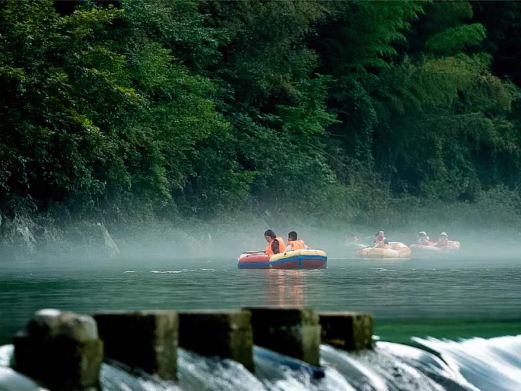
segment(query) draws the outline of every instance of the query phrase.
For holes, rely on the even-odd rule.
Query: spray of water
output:
[[[459,341],[413,338],[418,347],[384,342],[378,342],[374,351],[365,351],[357,353],[348,353],[325,345],[321,346],[321,365],[325,367],[325,376],[321,379],[314,379],[310,372],[293,366],[289,367],[280,363],[288,359],[273,352],[255,354],[256,375],[254,376],[241,365],[232,361],[204,357],[181,349],[179,353],[179,382],[166,382],[152,376],[132,371],[116,363],[104,364],[101,373],[101,382],[103,390],[118,391],[137,390],[153,391],[160,390],[185,391],[200,390],[247,391],[282,390],[286,391],[305,390],[322,391],[345,390],[380,391],[395,390],[428,390],[437,391],[446,390],[467,391],[490,390],[516,390],[521,388],[521,335],[488,339],[475,338]],[[13,351],[12,345],[0,346],[0,389],[25,391],[41,389],[31,380],[7,367]]]

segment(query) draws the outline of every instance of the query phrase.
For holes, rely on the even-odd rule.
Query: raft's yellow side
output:
[[[366,248],[359,250],[358,254],[362,257],[367,258],[399,258],[399,254],[398,251],[388,248],[378,248],[368,247],[370,248]]]
[[[411,249],[403,243],[401,242],[390,242],[391,248],[396,251],[398,251],[400,259],[401,258],[405,258],[410,257],[411,253]]]
[[[303,250],[287,251],[287,252],[276,254],[270,257],[270,261],[276,261],[281,260],[287,258],[298,256],[318,256],[327,257],[327,253],[321,250],[305,249]]]
[[[361,257],[368,258],[406,258],[410,257],[411,253],[411,249],[403,243],[399,242],[389,242],[389,248],[376,248],[372,247],[364,248],[358,251],[358,253]]]

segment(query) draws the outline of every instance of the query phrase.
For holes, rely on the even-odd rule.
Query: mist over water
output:
[[[3,336],[16,325],[21,326],[35,310],[44,307],[55,307],[88,312],[111,309],[179,308],[236,308],[242,305],[309,305],[331,310],[356,310],[372,312],[378,320],[470,318],[505,319],[520,318],[517,311],[521,296],[521,246],[514,228],[487,231],[485,227],[465,227],[446,229],[450,239],[461,241],[461,252],[417,255],[414,251],[410,259],[361,259],[356,256],[356,245],[349,241],[357,235],[361,243],[369,244],[377,230],[384,229],[390,241],[400,241],[409,245],[417,240],[417,231],[427,229],[419,223],[399,228],[380,226],[373,228],[335,225],[322,221],[295,220],[277,224],[270,224],[271,219],[248,220],[239,224],[233,219],[194,225],[157,224],[108,230],[119,250],[119,254],[110,254],[100,243],[64,243],[61,252],[28,254],[22,259],[1,259],[0,310],[2,317]],[[262,250],[266,244],[262,233],[269,228],[285,239],[289,231],[296,230],[301,238],[313,248],[325,250],[328,254],[328,269],[320,271],[250,271],[237,269],[237,257],[245,250]],[[433,227],[428,233],[433,240],[438,237]]]
[[[417,232],[426,229],[421,226],[391,229],[377,226],[373,228],[348,226],[344,227],[317,223],[299,222],[271,225],[264,222],[247,222],[243,224],[215,224],[181,230],[169,229],[163,230],[159,227],[141,228],[138,233],[121,240],[115,239],[121,250],[120,258],[123,262],[130,260],[154,259],[170,261],[180,261],[188,259],[203,259],[216,258],[234,260],[244,251],[263,250],[266,245],[263,234],[266,229],[272,229],[286,241],[288,231],[296,230],[298,234],[310,247],[326,251],[329,258],[355,259],[357,247],[352,244],[353,237],[357,236],[361,244],[371,245],[376,231],[384,229],[389,241],[399,241],[409,245],[417,242]],[[449,239],[461,241],[461,252],[447,255],[456,260],[474,263],[493,264],[502,263],[515,265],[521,263],[521,234],[505,227],[505,230],[492,232],[485,227],[461,227],[453,230],[441,229],[428,232],[432,240],[437,240],[440,231],[448,231]],[[412,258],[418,257],[413,253]]]
[[[36,249],[19,254],[5,255],[0,261],[0,267],[30,265],[37,267],[65,267],[82,268],[94,265],[146,267],[151,264],[162,265],[176,265],[188,261],[203,261],[207,259],[221,259],[225,262],[232,262],[244,251],[263,250],[266,245],[263,234],[266,229],[272,229],[285,240],[289,231],[297,231],[300,238],[313,248],[326,251],[329,258],[355,259],[357,246],[352,240],[357,236],[360,244],[371,245],[375,232],[385,230],[388,240],[403,242],[406,246],[417,242],[417,231],[427,231],[432,241],[436,240],[441,231],[448,232],[450,240],[461,241],[461,251],[454,254],[429,254],[427,258],[439,259],[452,258],[456,264],[467,265],[518,265],[521,261],[521,231],[512,226],[497,227],[480,224],[469,225],[408,223],[401,225],[397,221],[387,225],[381,224],[370,227],[341,224],[329,218],[324,220],[316,219],[258,218],[234,216],[208,221],[185,221],[178,223],[155,223],[109,227],[105,232],[83,237],[80,241],[67,234],[63,240],[43,246],[38,243],[33,244]],[[425,258],[424,254],[413,252],[411,258]]]
[[[286,241],[288,231],[296,230],[298,234],[310,247],[326,251],[329,258],[342,258],[351,259],[356,258],[356,249],[351,240],[357,235],[361,244],[371,245],[375,232],[384,229],[389,241],[399,241],[409,245],[417,242],[417,232],[426,229],[422,226],[390,228],[376,226],[375,228],[327,225],[323,223],[296,222],[271,225],[265,222],[250,221],[242,224],[233,223],[227,224],[208,224],[188,229],[163,229],[159,227],[140,228],[138,234],[132,234],[119,240],[114,236],[121,250],[120,257],[121,261],[151,259],[165,260],[206,259],[211,258],[236,259],[243,251],[263,250],[266,244],[263,234],[266,229],[272,229]],[[449,256],[457,259],[471,261],[483,261],[484,264],[502,262],[516,264],[521,263],[521,234],[507,227],[503,230],[490,231],[485,227],[462,227],[451,230],[443,229],[428,231],[432,241],[437,239],[440,231],[447,231],[451,240],[461,241],[461,252]],[[416,258],[414,252],[411,258]]]

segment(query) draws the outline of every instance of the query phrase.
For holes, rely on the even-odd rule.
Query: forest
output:
[[[110,225],[152,221],[205,220],[228,214],[308,215],[353,224],[407,220],[420,211],[442,209],[446,217],[463,210],[468,223],[518,225],[521,220],[521,3],[510,1],[446,1],[202,0],[120,0],[104,1],[0,0],[0,235],[7,244],[26,221],[36,242],[47,228],[85,219]]]

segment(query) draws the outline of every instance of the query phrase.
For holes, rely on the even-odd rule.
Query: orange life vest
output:
[[[298,250],[305,249],[305,244],[303,240],[295,240],[293,241],[288,241],[288,246],[292,245],[292,250]]]
[[[286,247],[282,238],[281,237],[277,237],[273,240],[277,240],[279,244],[279,253],[283,253],[285,251],[285,247]],[[264,251],[266,255],[270,256],[274,255],[274,253],[272,247],[273,241],[272,241],[268,243]]]

